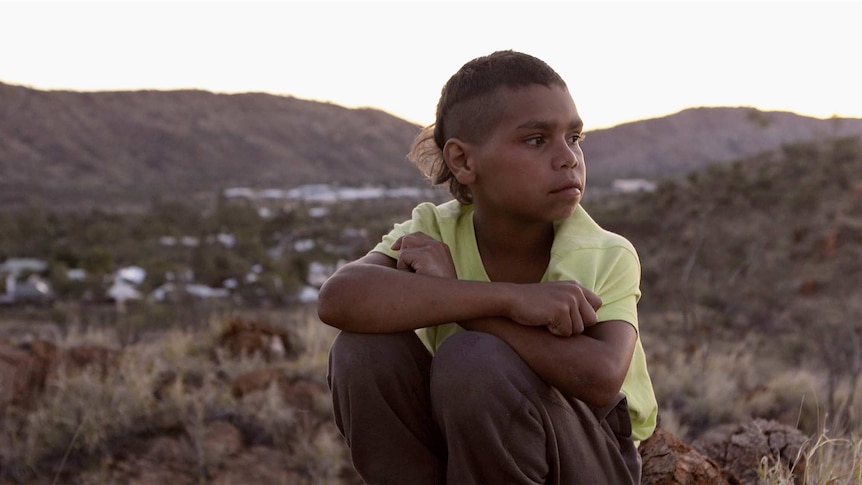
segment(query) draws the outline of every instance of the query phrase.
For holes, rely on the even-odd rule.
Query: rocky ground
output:
[[[328,392],[322,377],[327,336],[316,335],[321,342],[310,342],[308,328],[304,331],[236,318],[224,323],[208,336],[180,334],[173,343],[153,343],[164,353],[179,340],[186,339],[179,357],[149,356],[138,349],[99,344],[58,342],[38,335],[25,339],[5,338],[0,341],[0,446],[0,484],[197,484],[201,483],[224,484],[246,483],[351,485],[362,483],[350,467],[343,442],[332,422]],[[660,427],[652,438],[642,443],[643,484],[757,484],[765,468],[780,463],[800,476],[805,463],[798,458],[807,438],[799,431],[773,421],[757,420],[713,429],[690,444]],[[111,394],[98,426],[82,418],[88,406],[97,409],[105,404],[102,388],[118,389],[144,386],[133,399],[122,393]],[[64,414],[75,406],[75,382],[101,387],[89,388],[77,414]],[[136,408],[131,419],[114,416],[110,408]],[[50,439],[48,429],[64,428],[67,434]],[[132,382],[128,374],[140,376]]]

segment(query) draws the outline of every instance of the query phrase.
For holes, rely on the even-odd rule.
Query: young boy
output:
[[[653,433],[657,409],[637,328],[640,270],[637,254],[628,241],[599,227],[579,205],[587,181],[580,143],[583,125],[564,80],[543,61],[518,52],[502,51],[467,62],[443,87],[435,123],[419,134],[409,157],[437,184],[446,183],[456,200],[437,206],[425,202],[414,209],[411,220],[397,225],[369,254],[339,269],[322,287],[319,297],[319,319],[342,330],[331,347],[329,375],[336,422],[346,440],[357,472],[370,484],[639,484],[640,462],[635,443]]]

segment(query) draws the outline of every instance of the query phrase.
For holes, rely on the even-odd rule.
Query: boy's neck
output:
[[[479,213],[474,213],[474,229],[478,249],[487,273],[492,281],[535,282],[539,281],[544,273],[550,258],[550,252],[554,238],[554,230],[553,223],[545,223],[539,222],[526,224],[508,220],[500,220],[481,217]]]

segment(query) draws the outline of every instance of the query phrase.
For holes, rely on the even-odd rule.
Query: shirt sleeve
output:
[[[597,312],[598,321],[622,320],[631,323],[637,330],[638,326],[637,311],[637,304],[641,296],[640,285],[641,270],[639,260],[633,249],[622,246],[612,248],[607,250],[605,256],[607,260],[605,266],[606,270],[604,274],[597,275],[597,285],[594,291],[601,297],[603,302],[602,306]]]
[[[637,304],[640,298],[640,264],[636,253],[630,245],[616,244],[611,246],[593,247],[584,247],[571,250],[551,272],[549,280],[568,280],[575,281],[594,292],[602,298],[603,305],[597,312],[598,321],[622,320],[628,322],[637,328]]]
[[[410,220],[397,224],[395,224],[392,230],[387,234],[383,236],[381,241],[372,250],[372,252],[378,252],[386,255],[394,259],[398,260],[398,251],[391,249],[391,245],[401,236],[411,233],[412,220]]]
[[[414,208],[412,212],[411,219],[401,223],[395,224],[392,230],[387,234],[383,236],[381,242],[376,245],[372,250],[374,252],[379,252],[395,259],[398,259],[398,251],[391,249],[391,246],[399,237],[416,232],[422,232],[435,239],[442,240],[439,222],[439,215],[435,206],[430,203],[422,203]]]

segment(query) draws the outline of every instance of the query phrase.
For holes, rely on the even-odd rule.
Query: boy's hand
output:
[[[399,251],[396,269],[405,270],[421,274],[447,278],[457,278],[449,247],[445,244],[432,238],[423,232],[416,232],[400,237],[391,245],[391,249]]]
[[[581,334],[585,328],[595,325],[597,321],[596,312],[601,306],[602,302],[599,296],[574,281],[558,281],[533,284],[519,285],[516,291],[516,297],[512,306],[510,318],[520,324],[528,326],[546,326],[552,334],[563,337]]]

